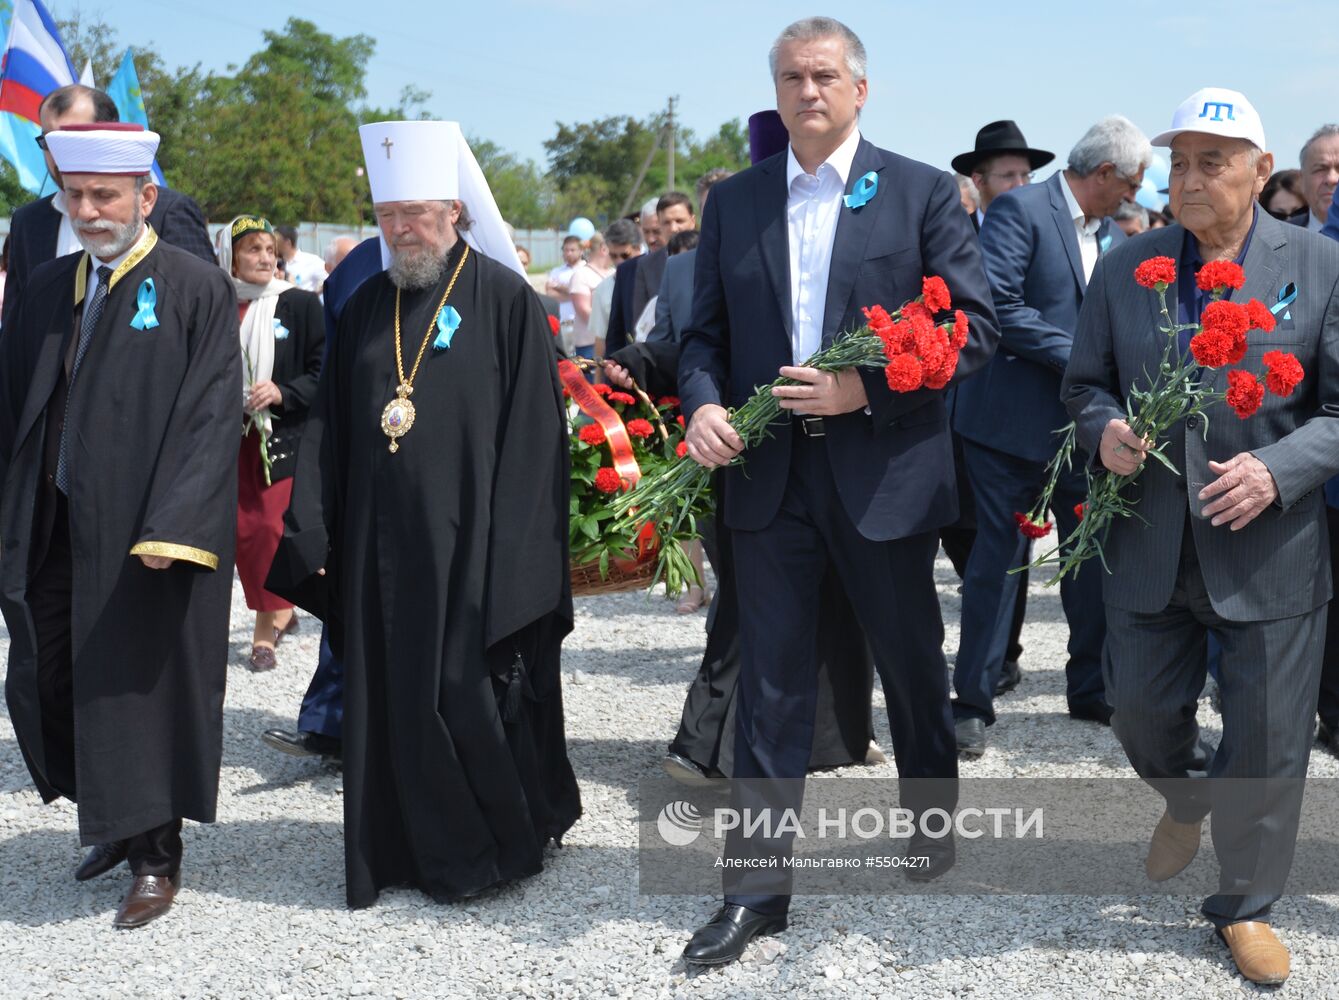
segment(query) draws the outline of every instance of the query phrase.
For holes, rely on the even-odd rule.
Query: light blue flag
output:
[[[118,70],[106,88],[106,93],[111,97],[117,108],[121,121],[138,124],[148,128],[149,124],[136,69],[133,60],[133,49],[127,49]],[[152,170],[155,183],[162,186],[167,186],[161,169],[155,159]],[[9,0],[0,0],[1,4]]]
[[[40,126],[12,113],[4,112],[0,114],[0,156],[14,167],[20,183],[24,189],[41,196],[54,190],[54,184],[50,179],[42,152],[35,142],[41,131]],[[8,39],[13,9],[12,0],[0,0],[0,38]]]

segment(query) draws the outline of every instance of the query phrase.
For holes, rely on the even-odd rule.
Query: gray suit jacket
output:
[[[691,317],[693,290],[693,278],[696,248],[679,254],[668,259],[657,297],[655,326],[647,337],[647,341],[665,341],[677,344],[682,331],[687,325]]]
[[[1252,334],[1242,368],[1262,374],[1262,355],[1272,348],[1294,353],[1306,371],[1305,379],[1288,399],[1269,395],[1255,416],[1242,421],[1222,402],[1209,411],[1208,428],[1194,418],[1172,428],[1165,453],[1185,476],[1176,476],[1152,460],[1128,493],[1137,503],[1137,517],[1116,520],[1104,549],[1112,573],[1105,578],[1105,602],[1131,612],[1154,613],[1166,608],[1177,578],[1183,532],[1190,509],[1189,494],[1215,478],[1206,465],[1249,451],[1270,469],[1279,491],[1278,501],[1239,532],[1191,517],[1196,552],[1215,612],[1231,621],[1255,621],[1292,617],[1319,607],[1331,598],[1331,582],[1323,497],[1318,487],[1339,470],[1339,244],[1280,222],[1261,212],[1243,264],[1247,284],[1232,297],[1242,303],[1253,297],[1272,307],[1287,284],[1295,283],[1298,294],[1272,334]],[[1081,445],[1094,456],[1108,420],[1126,416],[1126,389],[1157,369],[1163,345],[1156,292],[1139,287],[1132,276],[1137,263],[1158,255],[1180,258],[1184,229],[1177,224],[1130,240],[1101,259],[1087,291],[1061,395],[1077,425]],[[1226,369],[1206,372],[1212,386],[1226,388]],[[1174,317],[1175,288],[1168,290]]]

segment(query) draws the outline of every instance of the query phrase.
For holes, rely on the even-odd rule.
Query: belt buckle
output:
[[[806,437],[815,438],[820,438],[825,436],[825,429],[823,418],[819,416],[801,416],[799,420],[801,431]]]

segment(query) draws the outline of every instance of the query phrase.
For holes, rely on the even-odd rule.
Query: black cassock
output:
[[[66,402],[65,364],[71,355],[87,276],[87,254],[70,255],[37,267],[3,333],[0,379],[0,540],[0,605],[11,636],[5,692],[16,734],[35,784],[46,801],[60,795],[77,799],[80,838],[86,845],[121,840],[180,818],[214,820],[220,766],[236,508],[236,452],[242,381],[236,298],[226,273],[178,248],[158,241],[145,253],[138,249],[113,276],[105,307]],[[68,618],[39,632],[38,582],[57,509],[67,507],[71,579]],[[51,475],[63,416],[69,463],[69,501],[59,500]],[[49,649],[52,634],[69,632],[70,656],[53,688]],[[152,280],[156,326],[132,326]],[[145,568],[139,553],[177,559],[166,571]]]
[[[409,883],[444,901],[541,870],[544,846],[564,833],[580,815],[579,791],[566,753],[560,685],[560,647],[573,622],[567,561],[568,445],[549,329],[538,297],[517,274],[471,250],[448,302],[461,317],[448,349],[428,348],[413,384],[414,423],[393,455],[381,427],[381,413],[397,387],[394,337],[395,287],[384,273],[369,279],[347,304],[308,419],[284,535],[267,586],[326,619],[335,653],[345,664],[344,763],[347,896],[350,907],[371,905],[382,888]],[[457,242],[438,287],[402,295],[402,352],[407,376],[465,244]]]

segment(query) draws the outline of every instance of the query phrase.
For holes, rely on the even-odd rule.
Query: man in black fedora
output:
[[[1054,154],[1048,151],[1030,148],[1016,122],[1002,119],[983,126],[976,135],[975,148],[954,158],[951,163],[954,170],[971,178],[979,193],[979,205],[972,222],[978,231],[986,209],[992,199],[1009,190],[1029,183],[1034,172],[1054,159]]]

